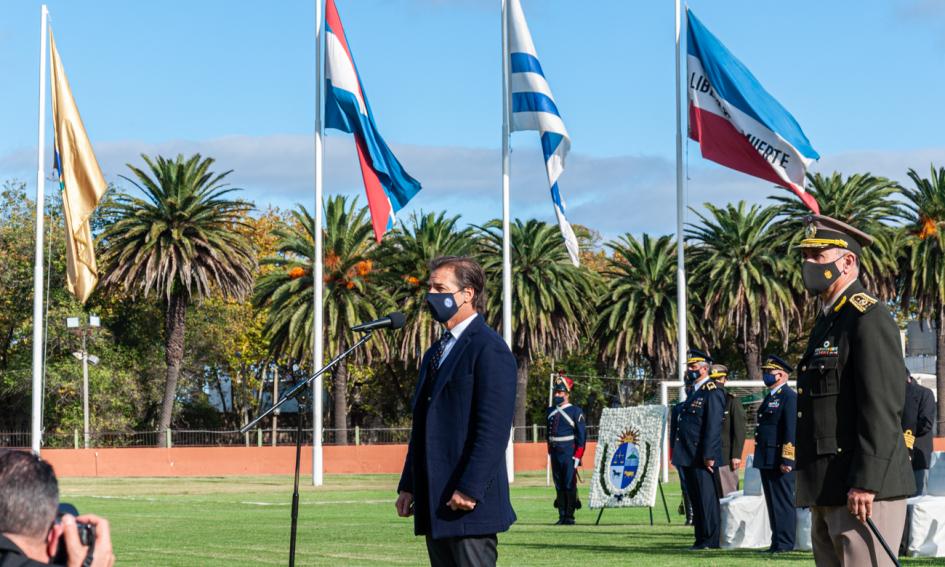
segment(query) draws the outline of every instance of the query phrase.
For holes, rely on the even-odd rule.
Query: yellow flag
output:
[[[51,93],[57,162],[62,193],[66,231],[67,265],[67,288],[84,304],[98,281],[97,267],[89,219],[107,188],[71,92],[51,31],[49,32],[50,52]]]

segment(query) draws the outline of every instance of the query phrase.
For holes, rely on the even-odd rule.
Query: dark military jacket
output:
[[[732,459],[741,459],[746,435],[745,414],[740,402],[732,393],[727,392],[725,409],[723,416],[721,445],[722,461],[719,466],[730,465]]]
[[[703,467],[703,460],[715,460],[717,466],[721,466],[721,429],[726,397],[723,389],[712,380],[708,380],[681,403],[673,442],[672,465],[679,467]]]
[[[785,383],[773,394],[769,391],[758,410],[755,437],[755,448],[753,466],[759,469],[777,469],[782,465],[795,467],[797,394]]]
[[[901,427],[901,415],[905,398],[905,369],[899,330],[885,305],[865,290],[859,281],[854,281],[825,314],[821,313],[816,320],[807,348],[798,366],[798,388],[796,482],[796,504],[800,507],[816,505],[829,506],[846,505],[848,489],[855,488],[875,492],[877,501],[911,496],[916,490]]]
[[[548,425],[547,434],[548,450],[551,454],[555,449],[560,450],[563,446],[567,446],[576,458],[581,459],[584,453],[586,442],[586,423],[582,408],[578,406],[568,404],[564,406],[552,406],[546,409],[546,416]]]
[[[902,427],[906,444],[911,460],[913,470],[930,469],[930,462],[933,446],[932,440],[936,413],[935,400],[931,390],[920,385],[914,379],[910,378],[906,387],[906,400],[902,417]]]

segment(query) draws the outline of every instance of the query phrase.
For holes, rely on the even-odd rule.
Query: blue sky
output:
[[[75,97],[107,179],[122,184],[118,176],[141,152],[169,154],[199,152],[217,157],[220,169],[234,169],[232,181],[260,206],[311,203],[314,94],[314,1],[163,0],[159,2],[58,0],[48,2],[56,39]],[[931,161],[945,166],[941,96],[945,89],[945,2],[926,0],[831,2],[808,0],[782,2],[694,0],[689,6],[799,122],[822,158],[815,171],[871,172],[904,180],[907,166],[926,171]],[[560,182],[572,222],[590,225],[607,235],[674,231],[673,0],[522,0],[540,59],[573,142],[567,170]],[[499,0],[336,0],[380,130],[424,189],[404,212],[445,208],[475,223],[500,215],[500,123],[501,93]],[[22,0],[0,4],[0,179],[19,178],[34,184],[40,2]],[[688,205],[745,199],[759,202],[776,190],[768,183],[725,170],[701,159],[697,145],[688,144]],[[553,219],[536,132],[513,135],[513,215]],[[326,144],[326,191],[362,194],[351,137],[330,130]]]

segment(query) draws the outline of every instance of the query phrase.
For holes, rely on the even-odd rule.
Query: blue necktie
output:
[[[445,329],[440,338],[436,343],[433,357],[431,360],[431,374],[436,374],[442,361],[446,346],[452,336],[451,332]]]

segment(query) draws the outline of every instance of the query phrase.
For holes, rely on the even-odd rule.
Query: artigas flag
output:
[[[570,259],[575,266],[579,265],[579,245],[573,230],[565,215],[565,205],[558,186],[558,179],[564,170],[566,157],[570,149],[570,140],[541,67],[519,0],[508,0],[507,15],[508,20],[509,68],[509,91],[511,95],[511,131],[539,131],[554,210]]]
[[[703,157],[736,170],[786,187],[793,192],[815,213],[819,213],[818,203],[804,188],[807,168],[819,157],[792,115],[766,91],[752,74],[695,16],[691,10],[687,10],[688,24],[687,50],[689,119],[689,136],[699,143]]]
[[[384,233],[393,226],[395,215],[421,188],[420,183],[407,174],[379,133],[336,8],[334,0],[327,0],[325,9],[326,35],[326,60],[325,65],[326,81],[325,126],[354,134],[355,141],[376,239],[380,241]]]
[[[58,173],[62,194],[66,232],[67,270],[67,288],[80,301],[84,303],[92,292],[98,280],[94,243],[90,228],[89,219],[107,189],[106,185],[71,92],[56,46],[51,30],[49,35],[50,51],[51,94],[55,139],[55,167]]]

